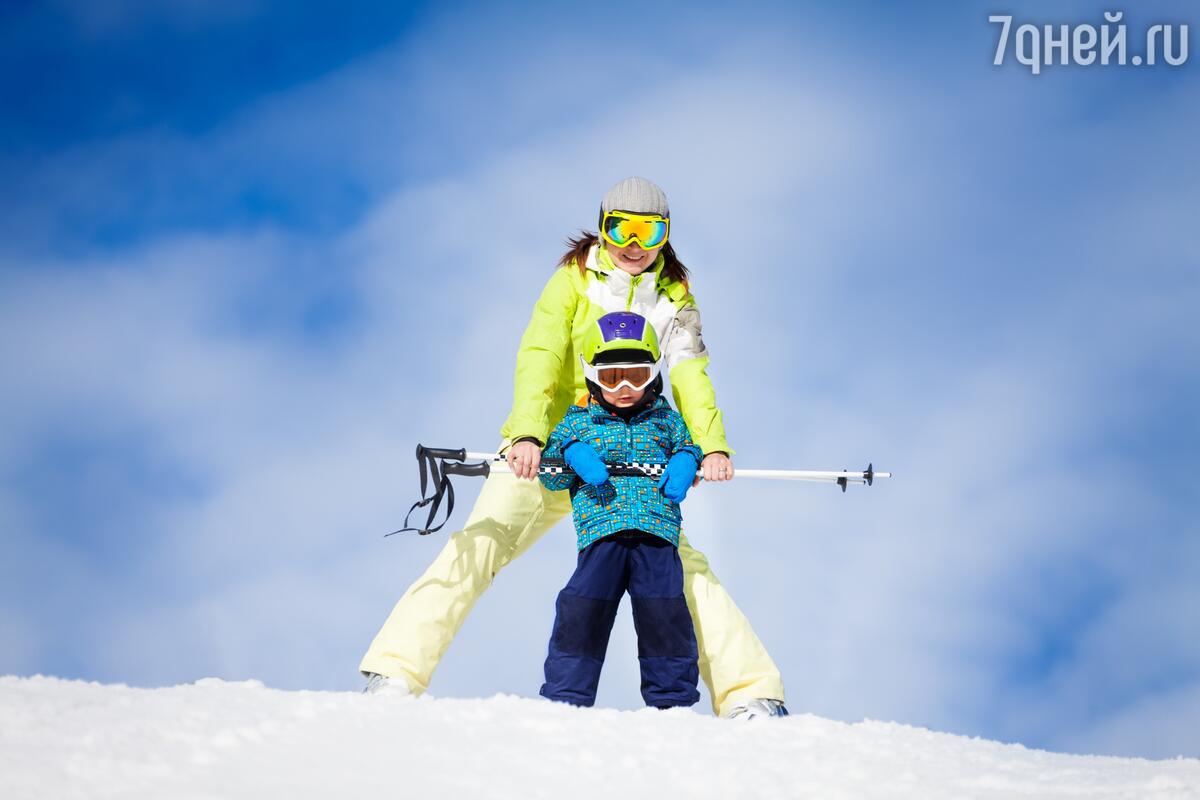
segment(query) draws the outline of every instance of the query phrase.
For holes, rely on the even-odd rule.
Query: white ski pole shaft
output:
[[[839,483],[844,482],[868,483],[877,478],[891,478],[893,473],[876,471],[870,465],[867,470],[857,471],[829,471],[758,469],[735,468],[735,477],[756,479],[825,482]],[[508,471],[507,458],[500,454],[490,453],[466,452],[466,458],[494,462],[493,470]],[[633,464],[626,464],[620,466],[638,467],[643,465]],[[698,470],[697,475],[702,477],[702,472]],[[658,467],[662,465],[645,465]]]
[[[734,468],[735,477],[781,480],[833,482],[844,479],[855,482],[866,482],[866,471],[825,471],[791,470],[753,469]],[[879,478],[890,478],[893,473],[876,471],[870,470],[872,479]]]

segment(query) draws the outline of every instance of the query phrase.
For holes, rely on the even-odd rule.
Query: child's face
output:
[[[612,391],[602,388],[601,389],[604,400],[613,406],[620,408],[626,408],[632,406],[642,399],[645,393],[646,389],[634,390],[627,385],[623,385]]]

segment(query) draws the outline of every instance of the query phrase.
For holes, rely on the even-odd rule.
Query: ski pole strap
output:
[[[449,519],[454,507],[454,491],[450,475],[487,476],[490,470],[486,463],[476,464],[461,463],[465,457],[465,450],[431,449],[418,444],[416,451],[420,474],[421,498],[411,507],[404,520],[404,527],[385,535],[389,536],[403,532],[414,531],[421,535],[428,535],[441,529]],[[429,511],[424,527],[413,527],[408,524],[411,516],[415,510],[429,506]],[[440,524],[432,526],[445,499],[445,517]]]

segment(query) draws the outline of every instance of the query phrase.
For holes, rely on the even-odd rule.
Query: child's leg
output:
[[[616,612],[627,583],[629,549],[619,536],[610,536],[596,542],[579,553],[576,570],[557,598],[556,615],[545,666],[545,681],[539,693],[548,699],[589,707],[594,704],[601,670]]]
[[[637,637],[642,680],[642,695],[647,705],[660,708],[694,705],[698,700],[698,650],[692,621],[683,591],[683,567],[677,550],[668,541],[647,534],[639,539],[631,557],[629,588]]]

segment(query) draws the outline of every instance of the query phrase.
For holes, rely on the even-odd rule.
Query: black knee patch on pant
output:
[[[638,643],[638,655],[643,658],[667,657],[698,658],[697,646],[691,618],[685,599],[681,596],[666,598],[631,598]]]
[[[557,614],[550,649],[561,653],[588,657],[603,660],[619,601],[596,599],[561,593],[557,601]]]

